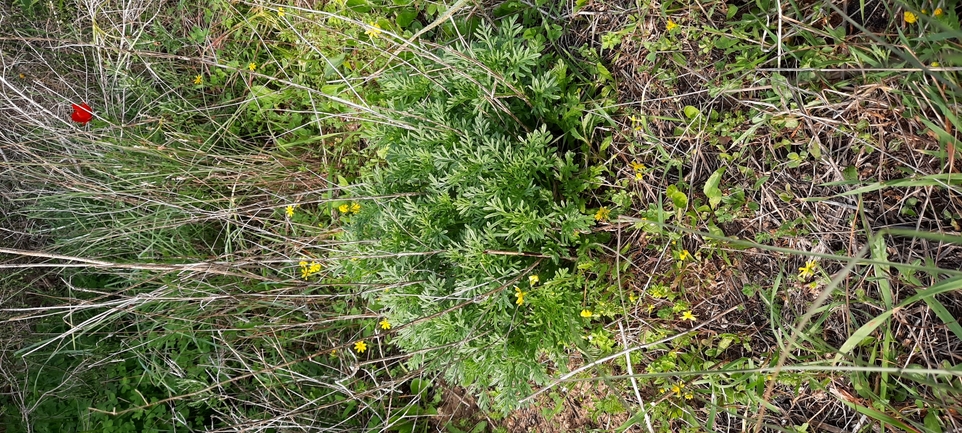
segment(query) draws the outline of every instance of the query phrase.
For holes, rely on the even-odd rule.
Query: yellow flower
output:
[[[685,396],[685,399],[689,400],[693,399],[693,393],[691,392],[686,392],[684,398]]]
[[[370,28],[364,32],[366,34],[373,39],[378,37],[382,31],[380,26],[378,23],[374,22],[370,22],[369,24]]]
[[[309,265],[307,261],[300,261],[299,265],[301,269],[302,278],[306,280],[313,274],[318,273],[321,269],[321,265],[315,261],[311,261]]]
[[[681,386],[677,385],[673,385],[671,388],[671,391],[676,394],[679,394],[680,396],[681,390]]]
[[[293,217],[294,213],[294,210],[295,206],[293,205],[287,205],[285,211],[287,216],[289,217]]]
[[[514,287],[516,291],[515,295],[517,299],[515,303],[519,306],[523,305],[524,301],[524,297],[526,293],[516,286],[515,287]]]
[[[632,294],[629,294],[629,300],[631,303],[635,303],[636,302],[638,298],[637,297],[634,293],[630,293]]]
[[[909,11],[905,11],[904,14],[904,21],[909,24],[913,24],[917,21],[917,17],[914,13]]]
[[[927,9],[924,9],[924,8],[920,10],[920,12],[923,16],[924,15],[928,13]]]
[[[248,69],[251,71],[255,71],[257,67],[257,65],[255,62],[251,62],[250,64],[249,62]]]
[[[354,214],[358,213],[359,212],[361,208],[360,204],[355,202],[350,205],[350,212]]]
[[[941,65],[937,62],[932,62],[930,66],[933,68],[936,68],[940,66]]]
[[[944,13],[942,8],[937,8],[933,13],[934,16],[938,17],[942,15]]]
[[[799,274],[799,278],[804,278],[814,276],[814,271],[817,265],[816,261],[812,260],[807,262],[805,266],[799,269],[800,273]]]
[[[684,261],[692,258],[691,254],[690,253],[686,248],[679,253],[679,261]]]
[[[681,320],[686,320],[695,321],[698,317],[694,316],[690,310],[689,310],[682,313]]]
[[[365,342],[363,341],[358,341],[354,343],[354,350],[358,352],[359,353],[363,353],[366,349],[367,351],[367,346]]]
[[[592,317],[593,313],[589,310],[588,309],[584,309],[580,312],[580,316],[584,318],[588,318]]]
[[[534,286],[536,284],[540,281],[538,276],[536,275],[532,275],[530,276],[529,277],[529,284],[530,286]]]
[[[282,7],[278,7],[277,13],[278,17],[283,17],[285,13],[284,8]]]
[[[343,204],[339,206],[338,209],[341,213],[348,213],[350,209],[350,205],[346,204]]]
[[[635,180],[642,181],[644,176],[643,173],[643,172],[640,171],[635,173]]]
[[[391,326],[388,320],[385,318],[386,319],[381,319],[383,320],[379,322],[380,327],[384,330],[388,330],[391,329]]]
[[[670,31],[678,27],[678,25],[670,19],[669,18],[666,24],[666,30],[669,31]]]
[[[598,209],[598,210],[594,216],[595,221],[607,221],[610,216],[610,211],[607,207],[603,206]]]
[[[634,161],[632,161],[630,164],[633,170],[637,172],[643,171],[647,168],[644,164]]]
[[[195,85],[199,85],[203,83],[203,77],[201,74],[197,74],[199,75],[196,75],[193,81],[193,82]]]

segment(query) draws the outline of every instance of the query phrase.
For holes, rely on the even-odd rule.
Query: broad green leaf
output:
[[[725,167],[720,167],[710,176],[705,185],[703,191],[708,198],[710,207],[715,210],[723,197],[719,186],[722,175],[725,171]]]

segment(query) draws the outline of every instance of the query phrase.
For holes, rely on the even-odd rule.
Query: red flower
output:
[[[91,109],[89,105],[85,103],[81,103],[80,105],[72,104],[72,107],[74,111],[71,116],[72,120],[83,125],[90,121],[93,117]]]

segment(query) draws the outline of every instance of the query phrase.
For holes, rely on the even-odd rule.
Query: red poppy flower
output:
[[[85,103],[81,103],[80,105],[72,104],[72,107],[74,111],[71,116],[72,120],[83,125],[93,119],[92,111],[89,105]]]

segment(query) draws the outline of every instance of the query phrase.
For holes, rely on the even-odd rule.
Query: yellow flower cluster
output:
[[[610,215],[610,210],[605,206],[603,206],[599,208],[593,218],[597,221],[606,221],[609,219]]]
[[[639,180],[639,181],[643,179],[643,174],[647,167],[643,164],[636,161],[631,161],[630,165],[633,169],[635,180]]]
[[[369,29],[365,31],[368,36],[373,39],[378,37],[381,34],[382,30],[381,26],[375,22],[369,22]]]
[[[356,202],[349,204],[343,204],[338,207],[338,210],[343,214],[351,213],[356,215],[361,209],[361,205]]]
[[[694,397],[693,393],[684,389],[686,384],[682,383],[678,383],[669,387],[661,389],[662,394],[670,390],[672,394],[673,392],[676,396],[680,397],[684,396],[685,399],[690,400]]]
[[[301,261],[299,264],[301,271],[302,278],[306,280],[312,275],[315,274],[321,270],[321,265],[313,260],[309,263],[305,261]]]

